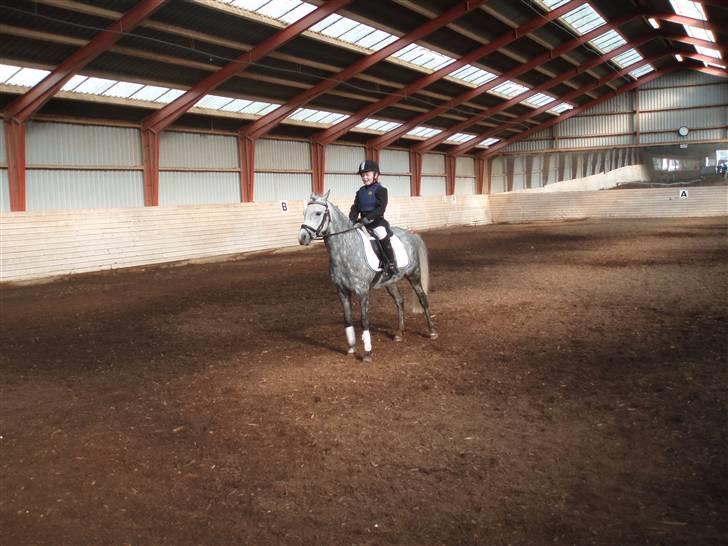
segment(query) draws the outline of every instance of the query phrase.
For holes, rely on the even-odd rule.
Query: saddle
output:
[[[363,226],[356,230],[360,237],[365,253],[367,264],[371,270],[377,272],[382,271],[385,260],[384,254],[378,239],[369,233]],[[409,265],[409,258],[403,243],[397,235],[391,234],[391,243],[394,251],[397,267],[401,270],[405,268]]]

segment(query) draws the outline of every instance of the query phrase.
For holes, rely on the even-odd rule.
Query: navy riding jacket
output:
[[[356,221],[360,215],[364,218],[374,221],[383,219],[384,214],[388,203],[388,194],[387,189],[379,184],[379,181],[369,186],[364,185],[357,191],[354,202],[350,210],[349,217],[352,222]]]

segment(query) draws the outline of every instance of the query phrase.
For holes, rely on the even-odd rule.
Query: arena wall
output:
[[[22,281],[87,272],[181,261],[222,257],[245,252],[297,247],[296,239],[305,201],[296,200],[276,203],[247,203],[195,206],[126,208],[10,213],[0,214],[0,281]],[[396,197],[391,200],[388,216],[392,224],[418,230],[491,223],[566,220],[589,218],[728,216],[728,187],[699,187],[686,189],[679,188],[565,192],[552,194],[512,193],[507,194],[404,198]],[[335,201],[345,212],[349,205],[349,199]]]

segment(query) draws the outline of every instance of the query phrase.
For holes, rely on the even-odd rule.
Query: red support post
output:
[[[144,185],[144,201],[145,206],[158,206],[159,202],[159,173],[160,141],[159,134],[153,130],[142,128],[141,132],[143,159]]]
[[[252,202],[254,198],[255,157],[255,140],[245,137],[238,136],[240,170],[241,202]]]
[[[325,185],[325,147],[323,144],[316,142],[310,142],[311,150],[312,176],[312,192],[320,195],[324,193]]]
[[[26,179],[25,142],[25,124],[15,119],[5,119],[4,124],[8,170],[10,211],[15,212],[21,212],[26,210]]]
[[[416,197],[421,195],[422,164],[422,154],[413,150],[410,150],[409,154],[410,156],[411,186],[411,196]]]
[[[449,155],[445,155],[446,184],[446,195],[455,195],[456,177],[456,157]]]

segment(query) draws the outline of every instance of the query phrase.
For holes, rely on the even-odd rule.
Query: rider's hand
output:
[[[366,217],[361,220],[361,221],[363,225],[367,225],[372,223],[373,221],[373,219],[367,218]]]

